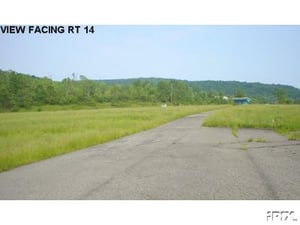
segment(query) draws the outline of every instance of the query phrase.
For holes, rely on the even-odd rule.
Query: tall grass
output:
[[[205,126],[215,127],[248,128],[258,128],[271,129],[281,134],[287,136],[291,140],[300,139],[300,105],[244,105],[242,106],[233,106],[216,112],[207,118],[203,124]]]
[[[0,114],[0,171],[8,170],[15,167],[33,162],[93,145],[109,141],[127,135],[151,128],[186,115],[207,111],[222,107],[223,106],[214,106],[183,106],[162,108],[158,107],[118,108],[112,108],[88,110],[76,110],[45,112],[30,112],[4,113]]]

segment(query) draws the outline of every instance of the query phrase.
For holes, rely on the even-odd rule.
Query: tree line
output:
[[[158,104],[163,103],[175,105],[184,104],[220,104],[229,103],[231,102],[223,99],[224,92],[212,90],[208,91],[203,91],[199,85],[189,85],[187,82],[178,80],[169,80],[161,79],[156,82],[145,79],[136,79],[131,82],[122,84],[118,83],[107,83],[104,81],[93,81],[82,75],[78,80],[67,78],[59,82],[45,77],[41,78],[11,71],[4,71],[0,70],[0,109],[16,111],[20,108],[29,108],[33,106],[48,105],[66,105],[71,104],[94,105],[98,103],[108,103],[113,106],[117,106],[126,103]],[[286,96],[284,91],[277,91],[282,101],[286,100]],[[235,93],[246,95],[242,90],[236,89]]]
[[[33,106],[46,105],[62,105],[75,104],[92,105],[98,103],[109,103],[113,106],[117,106],[123,103],[130,102],[148,103],[152,104],[164,103],[176,105],[181,104],[219,104],[223,103],[222,97],[222,93],[214,92],[204,92],[197,88],[189,87],[185,82],[174,80],[162,80],[155,84],[149,81],[143,81],[137,80],[130,84],[108,84],[102,81],[96,81],[90,80],[83,76],[78,80],[67,78],[59,82],[45,77],[40,78],[19,73],[12,71],[0,71],[0,108],[5,109],[29,108]]]

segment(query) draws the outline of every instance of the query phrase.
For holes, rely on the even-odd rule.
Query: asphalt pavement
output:
[[[21,200],[30,199],[38,200],[42,199],[49,200],[54,199],[65,200],[69,199],[146,200],[240,200],[275,200],[279,199],[288,200],[300,200],[300,141],[289,141],[284,137],[268,130],[248,129],[238,129],[238,137],[233,136],[230,128],[209,128],[200,126],[209,112],[182,118],[153,129],[125,137],[120,139],[67,154],[0,173],[0,199],[17,199]]]

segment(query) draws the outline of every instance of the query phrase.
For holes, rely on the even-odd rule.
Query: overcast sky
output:
[[[287,84],[300,88],[300,26],[167,26],[132,26],[127,25],[117,26],[110,25],[106,26],[95,26],[95,34],[0,34],[0,70],[12,70],[42,77],[46,76],[56,80],[61,80],[67,77],[71,77],[72,73],[85,76],[91,79],[105,79],[147,77],[157,77],[193,80],[232,80],[254,82]]]

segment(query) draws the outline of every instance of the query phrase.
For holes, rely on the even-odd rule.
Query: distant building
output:
[[[237,97],[232,99],[234,103],[234,104],[239,105],[245,105],[249,103],[250,102],[250,98],[246,97]]]

